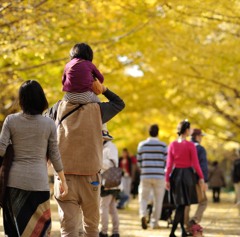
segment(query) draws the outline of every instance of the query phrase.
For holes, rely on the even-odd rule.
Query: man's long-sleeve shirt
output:
[[[204,176],[204,181],[207,182],[208,180],[208,169],[207,154],[205,148],[198,143],[197,141],[193,140],[192,141],[195,145],[197,150],[197,154],[198,156],[199,162],[202,172]]]
[[[165,170],[167,151],[167,147],[165,143],[161,142],[158,138],[151,137],[146,140],[139,143],[138,148],[138,152],[137,157],[139,165],[140,163],[141,175],[141,179],[150,179],[148,178],[164,179],[165,175],[164,168]]]

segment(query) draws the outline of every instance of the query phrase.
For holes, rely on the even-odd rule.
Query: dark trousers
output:
[[[213,202],[220,202],[220,194],[221,188],[219,187],[213,187],[212,190],[212,196]]]

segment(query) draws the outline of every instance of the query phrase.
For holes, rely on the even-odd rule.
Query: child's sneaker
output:
[[[113,138],[109,133],[108,131],[104,130],[102,130],[102,135],[103,139],[107,141],[112,140],[113,140]]]

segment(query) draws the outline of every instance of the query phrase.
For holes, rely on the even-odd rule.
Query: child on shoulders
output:
[[[79,104],[96,103],[101,102],[97,96],[93,91],[92,87],[95,80],[97,80],[101,83],[105,82],[104,81],[104,77],[97,68],[92,62],[93,58],[93,52],[91,48],[88,44],[84,43],[79,43],[74,45],[70,52],[70,59],[72,60],[65,65],[64,72],[62,78],[63,91],[66,92],[64,96],[64,100],[71,102],[69,103]],[[112,140],[113,138],[109,133],[107,129],[107,125],[103,123],[102,132],[103,138],[106,140]]]

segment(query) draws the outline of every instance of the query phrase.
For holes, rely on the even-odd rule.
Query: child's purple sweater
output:
[[[65,67],[64,72],[62,79],[63,91],[68,92],[73,92],[80,93],[88,91],[92,91],[91,86],[92,88],[93,78],[97,78],[102,84],[104,80],[103,76],[96,67],[91,61],[84,60],[77,58],[75,58],[68,62]]]

